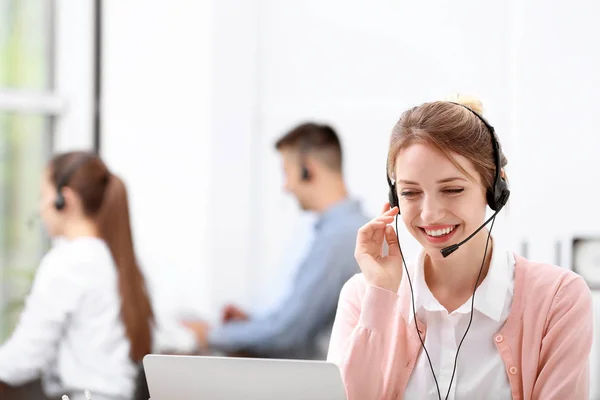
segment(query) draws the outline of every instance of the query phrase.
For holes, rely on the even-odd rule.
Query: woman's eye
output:
[[[408,198],[413,197],[419,193],[412,191],[403,191],[400,193],[402,197],[404,197]]]
[[[458,188],[454,189],[445,189],[444,191],[445,193],[456,194],[461,193],[465,190],[462,188]]]

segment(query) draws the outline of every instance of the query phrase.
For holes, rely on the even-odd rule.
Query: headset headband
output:
[[[498,140],[497,140],[494,127],[482,116],[477,112],[471,108],[465,105],[459,103],[451,102],[450,103],[458,105],[466,109],[476,116],[486,127],[490,133],[491,137],[491,141],[494,155],[495,171],[495,176],[493,184],[491,189],[494,190],[500,180],[501,172],[502,164],[501,166],[500,148]]]
[[[455,102],[448,102],[462,107],[466,109],[476,116],[484,125],[490,133],[495,167],[495,172],[493,185],[487,189],[487,200],[490,207],[495,211],[500,209],[507,203],[510,192],[505,181],[501,177],[501,168],[502,170],[500,151],[500,146],[495,134],[495,130],[492,125],[487,122],[481,115],[469,107]],[[389,187],[390,188],[388,196],[392,207],[399,206],[399,200],[396,191],[395,182],[392,182],[388,169],[389,163],[386,161],[386,176]]]
[[[89,161],[94,158],[94,156],[86,153],[73,163],[62,176],[58,179],[57,186],[57,190],[59,191],[68,184],[70,180],[75,173],[77,171],[85,164]]]

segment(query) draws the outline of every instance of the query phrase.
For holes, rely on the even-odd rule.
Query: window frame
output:
[[[50,84],[47,89],[38,91],[29,89],[7,88],[0,87],[0,112],[12,112],[20,114],[32,114],[48,117],[52,121],[47,132],[51,137],[51,153],[55,153],[73,150],[83,150],[94,151],[98,140],[95,136],[94,127],[98,107],[95,94],[98,88],[95,73],[98,41],[96,26],[100,0],[49,0],[51,3],[48,14],[50,30],[49,34],[50,46],[49,56]],[[6,299],[0,286],[0,308],[4,307]],[[4,318],[0,318],[0,333],[3,329]],[[0,276],[4,276],[4,267],[0,271]]]

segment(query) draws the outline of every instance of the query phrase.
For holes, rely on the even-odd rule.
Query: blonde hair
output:
[[[461,93],[456,93],[448,96],[443,100],[460,104],[468,107],[482,116],[484,111],[483,105],[481,101],[477,98],[473,96],[469,95],[459,94]]]
[[[460,171],[473,180],[476,180],[457,161],[455,155],[457,154],[470,160],[479,174],[483,185],[488,189],[492,187],[495,175],[495,166],[491,133],[478,117],[460,105],[463,105],[482,115],[483,111],[483,102],[472,96],[455,94],[447,97],[445,101],[437,101],[423,104],[405,111],[392,130],[387,160],[388,174],[393,177],[396,158],[401,149],[415,142],[428,143],[441,150]],[[500,147],[500,154],[501,168],[507,164],[507,160]]]

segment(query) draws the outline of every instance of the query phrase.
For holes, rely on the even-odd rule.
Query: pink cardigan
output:
[[[492,338],[505,364],[514,400],[587,400],[589,396],[589,368],[588,359],[591,351],[593,331],[593,317],[591,292],[583,279],[571,271],[555,266],[537,263],[515,255],[515,284],[511,311],[503,328]],[[329,348],[328,361],[334,362],[340,367],[349,400],[375,400],[402,399],[421,347],[414,323],[407,325],[408,313],[412,311],[410,289],[406,279],[402,280],[398,293],[368,285],[362,275],[358,274],[349,280],[342,290]],[[421,331],[426,335],[426,326],[418,321]]]

